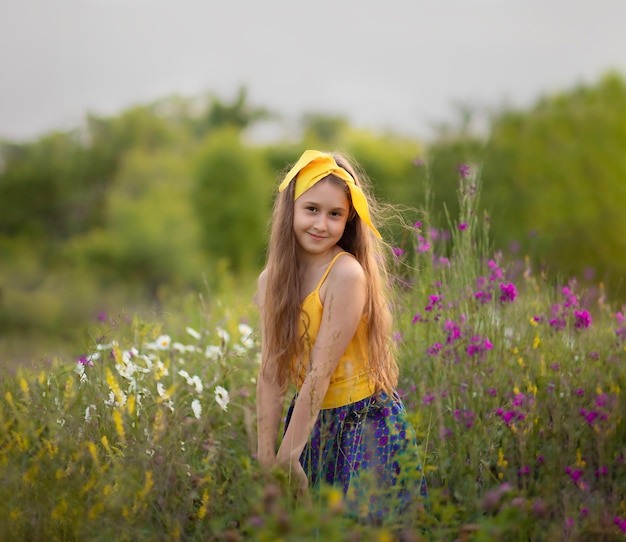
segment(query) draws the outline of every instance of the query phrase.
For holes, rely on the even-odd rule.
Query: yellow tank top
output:
[[[375,391],[375,382],[371,375],[368,358],[367,316],[363,315],[360,321],[356,332],[341,358],[330,380],[330,384],[322,404],[322,409],[335,408],[356,402],[372,395]],[[320,289],[338,257],[348,252],[341,252],[333,258],[316,287],[302,302],[302,310],[300,324],[300,331],[304,341],[304,349],[301,363],[294,367],[297,387],[299,391],[308,371],[310,353],[318,334],[322,319],[323,307],[319,294]]]

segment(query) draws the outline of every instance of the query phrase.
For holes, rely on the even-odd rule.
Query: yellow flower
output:
[[[30,401],[30,392],[28,382],[22,377],[19,382],[22,392],[28,402]]]
[[[201,505],[198,511],[198,519],[202,519],[205,517],[208,510],[209,498],[209,494],[207,489],[205,489],[203,493],[202,498]]]
[[[533,344],[533,349],[537,349],[539,346],[541,341],[538,334],[537,334],[534,339]]]
[[[577,458],[576,463],[576,465],[582,468],[583,468],[586,466],[586,462],[582,459],[582,455],[580,449],[581,448],[578,448],[576,454]]]
[[[125,441],[125,432],[122,418],[121,414],[119,410],[115,409],[112,414],[116,431],[121,441]]]

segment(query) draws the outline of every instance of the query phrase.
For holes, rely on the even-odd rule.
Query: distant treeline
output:
[[[611,73],[592,86],[580,86],[562,94],[544,98],[527,111],[502,110],[491,117],[489,136],[477,136],[466,121],[441,131],[434,140],[426,143],[391,133],[376,133],[354,129],[346,118],[315,114],[303,115],[300,134],[291,140],[259,145],[248,136],[257,123],[277,121],[276,113],[249,104],[244,88],[229,104],[212,95],[203,100],[170,97],[153,104],[131,108],[113,117],[87,116],[84,125],[68,132],[55,132],[28,143],[2,142],[0,146],[0,344],[7,336],[35,332],[72,337],[79,326],[99,311],[160,300],[165,294],[219,286],[222,276],[252,277],[263,265],[267,226],[279,173],[306,148],[337,149],[348,153],[364,167],[379,199],[424,211],[430,225],[446,229],[445,215],[456,216],[458,165],[467,164],[483,178],[482,205],[489,217],[494,248],[516,251],[552,273],[605,280],[617,295],[626,267],[626,87],[622,77]],[[402,244],[401,232],[391,229],[392,243]]]

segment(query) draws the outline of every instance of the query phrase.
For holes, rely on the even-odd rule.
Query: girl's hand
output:
[[[293,464],[288,475],[290,479],[290,484],[297,501],[301,502],[306,506],[311,506],[311,499],[308,484],[308,477],[299,461]]]
[[[283,462],[277,462],[275,467],[279,468],[286,477],[289,484],[289,487],[296,501],[300,502],[307,506],[311,505],[311,499],[308,487],[309,483],[307,475],[302,466],[298,460],[293,460],[291,464]]]

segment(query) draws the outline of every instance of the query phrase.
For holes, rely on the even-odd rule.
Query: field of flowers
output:
[[[418,435],[430,495],[424,507],[393,525],[359,526],[344,517],[341,494],[328,489],[311,508],[293,506],[284,476],[261,472],[255,463],[255,379],[260,359],[258,316],[251,301],[252,291],[209,301],[196,300],[193,309],[146,319],[121,315],[101,315],[87,349],[74,360],[56,360],[49,370],[2,378],[0,388],[0,525],[8,540],[394,540],[623,540],[626,532],[626,432],[621,391],[626,385],[626,315],[607,301],[601,285],[582,292],[575,280],[555,284],[523,262],[490,252],[486,221],[476,214],[476,181],[467,170],[461,170],[460,191],[462,214],[443,231],[424,221],[415,224],[405,246],[394,249],[397,284],[396,316],[401,369],[400,392]]]

